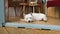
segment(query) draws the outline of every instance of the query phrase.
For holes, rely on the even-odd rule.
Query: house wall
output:
[[[48,16],[50,17],[59,18],[60,16],[60,7],[49,7],[48,10]]]

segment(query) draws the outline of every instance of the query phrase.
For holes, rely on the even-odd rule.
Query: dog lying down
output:
[[[32,13],[28,14],[24,14],[24,21],[28,22],[32,22],[33,21],[40,20],[38,21],[42,20],[46,22],[47,22],[47,16],[45,14],[39,13]]]

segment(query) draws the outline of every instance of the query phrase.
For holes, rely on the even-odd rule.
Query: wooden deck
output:
[[[48,17],[48,21],[47,22],[41,21],[35,21],[30,23],[31,24],[43,24],[54,25],[60,25],[60,19],[58,18],[56,18]],[[28,22],[26,22],[23,20],[22,20],[18,17],[11,17],[10,16],[9,21],[6,22],[13,22],[22,23],[26,23]],[[28,23],[28,24],[29,24],[29,23]]]
[[[0,28],[0,34],[60,34],[60,31],[55,31],[49,30],[45,30],[33,29],[29,29],[19,28],[7,27],[2,27],[4,28]]]

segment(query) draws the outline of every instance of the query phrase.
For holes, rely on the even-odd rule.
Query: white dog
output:
[[[24,15],[24,20],[27,22],[29,22],[37,20],[42,20],[47,21],[47,16],[45,14],[39,13],[29,13],[31,14]]]

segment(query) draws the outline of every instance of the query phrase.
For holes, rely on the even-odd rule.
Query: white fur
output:
[[[33,21],[33,19],[31,15],[32,14],[28,14],[24,16],[24,19],[27,23],[29,21]]]
[[[24,19],[26,22],[31,21],[37,20],[41,20],[44,19],[42,20],[47,21],[47,16],[45,14],[39,13],[31,13],[26,15],[25,14]]]

